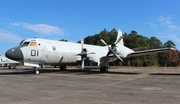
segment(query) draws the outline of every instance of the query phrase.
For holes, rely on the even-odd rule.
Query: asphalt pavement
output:
[[[0,103],[3,104],[65,104],[179,104],[180,100],[180,68],[176,67],[172,67],[170,68],[166,67],[160,68],[162,67],[121,67],[117,69],[110,69],[108,73],[103,73],[99,72],[99,69],[87,69],[83,71],[77,68],[70,68],[65,71],[61,71],[57,68],[50,68],[40,69],[40,74],[38,75],[32,74],[33,70],[29,67],[25,67],[17,66],[17,69],[9,69],[5,67],[0,67]]]

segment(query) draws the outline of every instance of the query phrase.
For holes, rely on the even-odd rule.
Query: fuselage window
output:
[[[37,44],[36,42],[32,42],[28,45],[31,46],[35,46],[36,48]]]
[[[55,52],[56,48],[55,45],[54,47],[53,45],[52,48]]]

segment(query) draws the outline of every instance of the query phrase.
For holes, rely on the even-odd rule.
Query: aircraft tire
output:
[[[105,72],[108,72],[109,68],[107,67],[105,67]]]
[[[108,67],[100,67],[100,72],[106,73],[107,71],[108,73]]]
[[[35,72],[37,76],[39,74],[39,70],[37,70]]]
[[[40,74],[39,70],[35,67],[34,68],[33,74],[37,74],[36,75]]]
[[[104,71],[105,73],[108,72],[108,67],[104,67]]]
[[[100,72],[103,72],[103,67],[100,67]]]
[[[66,70],[66,66],[61,66],[60,69],[60,71],[65,71]]]

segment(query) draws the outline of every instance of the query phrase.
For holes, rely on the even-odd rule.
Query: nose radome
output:
[[[6,52],[5,54],[7,58],[18,61],[23,60],[23,55],[21,50],[20,47],[14,47],[16,48],[12,48],[7,51]]]

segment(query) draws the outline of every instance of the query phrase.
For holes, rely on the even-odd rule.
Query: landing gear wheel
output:
[[[35,67],[33,74],[37,74],[36,75],[40,74],[39,70],[36,68]]]
[[[108,67],[105,67],[104,70],[104,72],[108,72]]]
[[[38,76],[39,72],[37,69],[35,72]]]
[[[41,68],[45,68],[45,65],[41,65]]]
[[[107,71],[108,73],[108,67],[100,67],[100,72],[106,73]]]
[[[103,72],[103,67],[100,67],[100,72]]]
[[[60,69],[60,71],[65,71],[66,70],[66,66],[61,66]]]

